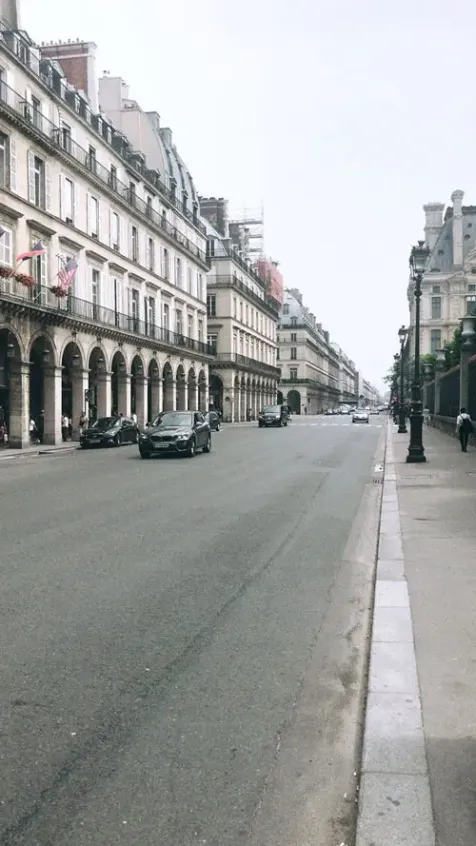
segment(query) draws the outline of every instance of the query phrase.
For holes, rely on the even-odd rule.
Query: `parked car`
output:
[[[217,412],[213,411],[208,411],[204,416],[210,426],[211,431],[220,431],[221,422],[220,421],[220,416]]]
[[[258,425],[260,428],[273,426],[278,427],[287,426],[288,424],[289,414],[287,406],[283,405],[275,405],[273,406],[266,406],[259,412],[258,419]]]
[[[210,425],[201,412],[181,411],[172,411],[159,414],[152,424],[141,433],[139,441],[139,451],[141,458],[146,459],[154,455],[168,454],[185,455],[189,457],[194,457],[198,449],[208,454],[211,450],[211,430]]]
[[[371,407],[370,414],[373,415],[379,415],[379,413],[380,413],[378,408],[373,407],[372,409]]]
[[[357,409],[353,412],[352,419],[352,423],[369,423],[369,413],[367,409]]]
[[[324,414],[327,416],[332,416],[334,414],[334,410],[329,408],[325,410]]]
[[[123,417],[104,417],[98,419],[88,428],[82,430],[80,434],[80,445],[83,449],[91,447],[110,446],[114,446],[118,447],[126,444],[137,443],[139,436],[139,429],[136,423],[132,419]]]

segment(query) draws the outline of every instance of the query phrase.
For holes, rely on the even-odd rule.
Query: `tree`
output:
[[[452,340],[445,343],[443,348],[445,353],[445,361],[447,369],[457,366],[460,362],[461,358],[462,338],[462,329],[459,327],[454,331]]]

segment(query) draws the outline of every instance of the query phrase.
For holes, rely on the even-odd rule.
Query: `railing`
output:
[[[119,180],[116,175],[97,161],[96,157],[76,143],[72,138],[37,110],[18,93],[1,81],[0,86],[0,108],[12,111],[35,132],[47,139],[51,144],[73,159],[83,168],[117,195],[130,209],[131,205],[138,213],[149,221],[158,229],[177,242],[190,254],[208,268],[206,253],[190,241],[188,237],[167,221],[155,210],[141,198],[131,194],[130,186],[126,185]]]
[[[228,353],[220,353],[216,355],[217,363],[222,362],[231,362],[251,369],[264,371],[275,377],[279,376],[280,371],[279,368],[274,366],[240,354],[239,353]]]
[[[207,280],[207,290],[213,288],[213,286],[220,287],[234,287],[243,293],[262,308],[267,308],[272,313],[275,318],[279,315],[280,306],[279,303],[265,293],[263,298],[260,297],[240,280],[236,277],[229,275],[219,275],[215,276],[209,276]]]
[[[84,118],[91,132],[99,137],[102,142],[108,145],[115,154],[122,158],[128,167],[133,169],[144,182],[148,183],[162,194],[164,198],[185,216],[204,236],[207,232],[206,227],[198,218],[195,212],[184,208],[182,201],[175,197],[173,192],[156,176],[152,179],[147,177],[147,170],[137,170],[131,160],[133,153],[132,149],[128,151],[129,155],[116,148],[92,123]],[[0,37],[3,47],[29,68],[32,73],[36,75],[43,84],[50,88],[53,94],[62,99],[66,106],[71,106],[67,99],[63,96],[60,89],[56,89],[40,70],[39,63],[30,61],[31,53],[30,46],[23,41],[21,34],[12,32],[11,28],[6,21],[0,19]],[[12,46],[15,40],[19,38],[24,48],[24,56],[20,50],[15,50]],[[76,114],[77,118],[82,116]]]
[[[280,384],[297,384],[306,385],[314,387],[318,390],[330,390],[335,393],[340,393],[339,388],[334,384],[330,382],[320,382],[315,380],[307,379],[303,379],[296,377],[297,378],[280,379]]]
[[[100,305],[93,302],[80,299],[71,295],[63,298],[57,298],[50,289],[44,286],[36,286],[32,288],[28,288],[13,279],[0,278],[0,299],[28,304],[33,308],[58,316],[77,318],[96,325],[107,327],[146,338],[150,340],[209,356],[214,355],[212,346],[184,335],[124,313]]]

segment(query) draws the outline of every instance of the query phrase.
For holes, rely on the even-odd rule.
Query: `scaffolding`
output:
[[[260,210],[254,209],[245,209],[240,213],[230,216],[229,225],[229,233],[231,241],[243,258],[255,264],[258,260],[264,256],[264,212],[262,206]]]

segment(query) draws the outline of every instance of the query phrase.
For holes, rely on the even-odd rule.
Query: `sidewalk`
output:
[[[476,450],[462,454],[458,441],[429,427],[424,429],[427,464],[420,465],[405,464],[409,435],[398,435],[390,423],[381,525],[368,703],[366,718],[357,846],[476,846]]]
[[[70,441],[56,445],[45,445],[39,444],[30,446],[23,449],[18,449],[6,447],[0,448],[0,462],[16,458],[25,457],[29,457],[54,453],[59,452],[68,452],[79,449],[79,442],[71,441]]]

